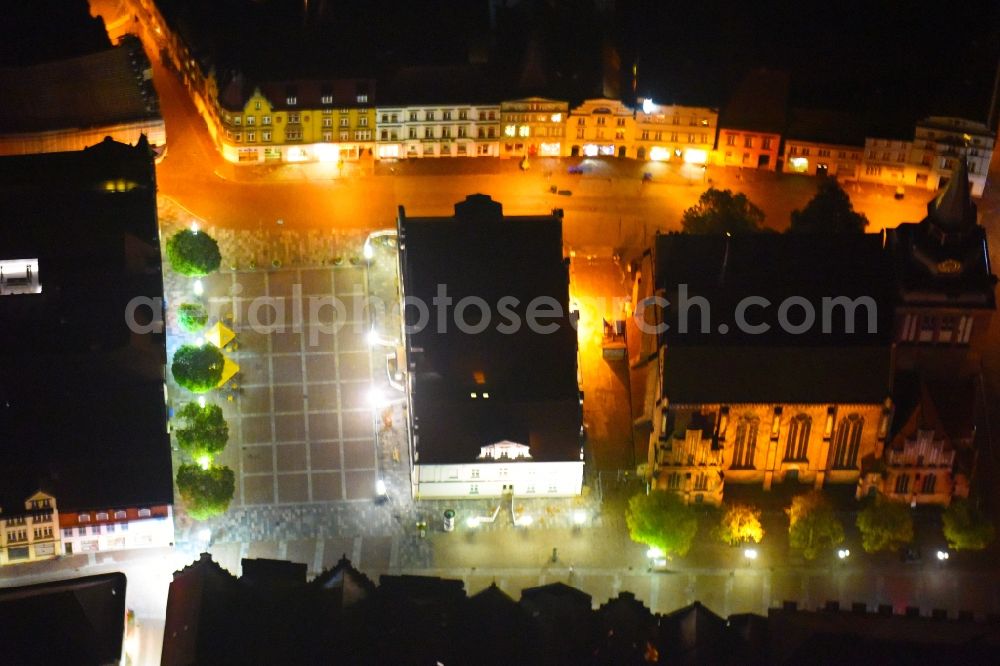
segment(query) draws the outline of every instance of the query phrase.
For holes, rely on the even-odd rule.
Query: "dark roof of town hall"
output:
[[[659,235],[656,244],[656,287],[669,302],[664,321],[670,327],[659,336],[666,349],[663,391],[673,402],[697,403],[761,401],[835,402],[880,402],[888,395],[891,384],[892,276],[880,234],[833,234],[824,236],[765,233],[733,236],[676,234]],[[782,325],[781,304],[804,298],[816,315],[813,325],[800,332]],[[824,318],[824,300],[840,297],[873,306],[857,306],[849,318],[846,307],[828,307]],[[744,310],[746,324],[767,326],[759,333],[737,323],[737,311],[750,298],[761,299]],[[788,308],[786,321],[794,326],[803,322],[805,303]],[[703,330],[703,311],[699,298],[707,304],[708,325]]]
[[[438,464],[474,462],[482,447],[505,439],[529,445],[533,460],[579,460],[580,413],[576,366],[576,332],[568,312],[568,262],[563,258],[561,211],[550,215],[503,217],[502,206],[485,195],[474,195],[455,205],[455,217],[411,218],[401,208],[399,222],[404,297],[422,301],[431,309],[428,325],[406,337],[412,379],[412,415],[418,440],[419,464]],[[437,327],[437,308],[431,303],[442,284],[455,305],[467,296],[484,299],[492,313],[492,320],[482,333],[463,332],[455,325],[454,304],[448,309],[447,329]],[[524,319],[529,303],[540,296],[558,304],[562,315],[541,319],[538,323],[558,325],[553,333],[532,332]],[[510,308],[522,321],[515,332],[506,334],[497,329],[510,318],[497,305],[502,297],[514,297],[518,302]],[[477,324],[479,307],[465,308],[464,321]],[[408,322],[416,323],[416,310],[407,308]]]
[[[162,299],[154,168],[150,148],[143,138],[135,147],[107,140],[84,151],[0,158],[0,260],[37,259],[41,293],[0,295],[0,504],[17,506],[40,486],[55,495],[61,509],[172,502],[171,467],[163,391],[164,343],[162,335],[137,335],[126,326],[126,305],[135,297]],[[149,320],[150,309],[137,311],[137,321]]]

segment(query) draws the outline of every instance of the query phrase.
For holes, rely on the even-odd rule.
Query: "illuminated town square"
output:
[[[999,542],[1000,320],[995,313],[1000,220],[1000,160],[994,147],[1000,112],[998,9],[974,2],[949,19],[947,38],[907,69],[901,55],[864,72],[865,38],[895,20],[886,8],[773,10],[814,37],[826,22],[846,37],[841,59],[831,66],[802,44],[781,53],[788,27],[753,40],[733,26],[707,28],[717,13],[765,26],[769,10],[715,3],[682,11],[644,2],[432,2],[423,7],[271,0],[48,0],[13,12],[0,58],[0,565],[0,642],[11,664],[585,663],[592,664],[992,663],[1000,636]],[[696,54],[694,38],[717,31],[731,41]],[[938,29],[913,19],[899,33],[927,39]],[[653,25],[692,33],[664,46]]]

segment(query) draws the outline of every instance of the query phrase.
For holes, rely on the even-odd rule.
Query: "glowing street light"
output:
[[[850,556],[850,550],[848,549],[838,549],[837,554],[838,558],[842,560],[843,560]]]
[[[743,553],[745,558],[750,561],[756,560],[758,557],[758,551],[753,548],[746,548]]]
[[[375,489],[376,491],[376,495],[380,497],[387,495],[385,480],[381,478],[377,478]]]
[[[468,528],[474,529],[480,527],[480,521],[479,517],[475,516],[471,516],[466,519],[466,524]]]
[[[193,286],[193,291],[195,295],[200,296],[204,293],[204,287],[202,282],[200,279],[196,279]]]
[[[203,455],[198,457],[197,462],[201,469],[206,471],[210,468],[212,459],[210,455]]]
[[[533,524],[533,517],[529,515],[523,515],[514,522],[519,526],[527,527]]]
[[[936,554],[938,561],[945,561],[949,559],[950,555],[947,551],[942,550],[938,550]]]
[[[574,512],[573,517],[573,521],[575,525],[582,525],[586,522],[587,518],[587,514],[585,510],[579,509]]]
[[[197,401],[199,405],[199,407],[204,408],[205,408],[206,404],[206,399],[204,395],[202,395],[198,397]]]
[[[199,231],[199,226],[197,222],[196,221],[192,221],[190,228],[193,234],[197,234]]]
[[[384,401],[384,396],[381,390],[377,387],[374,386],[369,389],[368,396],[368,401],[371,407],[376,408],[380,407]]]
[[[647,557],[654,560],[661,559],[665,557],[665,553],[661,549],[657,547],[651,547],[647,550],[646,555]]]
[[[374,254],[373,248],[370,242],[366,240],[363,246],[363,255],[365,259],[369,261],[373,258]]]

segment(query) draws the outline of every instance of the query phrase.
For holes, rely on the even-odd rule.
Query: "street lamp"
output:
[[[586,511],[582,509],[579,509],[574,512],[573,517],[573,521],[575,525],[580,526],[584,524],[587,519],[587,515]]]
[[[850,556],[850,550],[848,549],[838,549],[837,554],[838,558],[842,560],[843,560]]]
[[[950,555],[947,551],[943,550],[938,550],[936,554],[938,560],[943,562],[949,559]]]
[[[202,282],[200,279],[196,279],[193,286],[193,291],[195,295],[200,296],[204,293],[204,287]]]
[[[379,477],[376,481],[376,495],[379,497],[383,497],[387,494],[385,480]]]
[[[746,548],[743,553],[745,558],[749,561],[757,560],[758,555],[758,551],[754,548]]]
[[[370,261],[374,255],[374,251],[372,246],[369,240],[366,240],[363,246],[363,255],[366,261]]]
[[[519,526],[527,527],[533,524],[533,517],[529,515],[523,515],[514,522]]]
[[[466,520],[466,525],[471,529],[477,529],[480,525],[480,521],[479,517],[475,516],[469,516]]]

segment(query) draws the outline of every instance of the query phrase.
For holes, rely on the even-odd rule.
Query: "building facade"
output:
[[[563,147],[567,139],[565,135],[569,107],[568,102],[536,97],[501,102],[500,111],[502,135],[500,141],[500,157],[546,156],[555,157],[563,155]]]
[[[375,144],[376,116],[374,101],[374,81],[367,79],[320,80],[263,83],[255,86],[246,94],[248,84],[237,76],[232,79],[218,100],[221,125],[219,139],[223,156],[229,161],[241,163],[320,161],[334,163],[372,157]]]
[[[856,180],[862,170],[864,146],[823,143],[789,137],[785,141],[785,158],[782,166],[786,173],[797,173],[818,176],[828,176],[843,180]]]
[[[960,118],[932,116],[921,120],[916,124],[914,137],[907,160],[916,169],[924,168],[915,173],[915,184],[933,190],[945,187],[961,161],[965,160],[972,196],[982,197],[995,144],[995,133],[983,123]]]
[[[174,542],[173,513],[171,505],[158,505],[149,507],[110,508],[93,511],[83,511],[63,512],[58,519],[63,551],[65,555],[151,547],[171,547]]]
[[[417,106],[409,105],[378,107],[376,111],[377,123],[377,158],[382,159],[402,159],[432,157],[499,157],[500,104],[461,104],[451,105]]]
[[[635,152],[634,157],[639,160],[666,161],[681,161],[686,164],[703,165],[710,163],[718,124],[718,109],[672,105],[659,105],[648,99],[642,101],[642,108],[635,113]]]
[[[635,130],[635,111],[617,100],[605,99],[589,99],[569,112],[567,121],[566,140],[563,146],[563,154],[572,156],[601,157],[636,157],[636,152],[634,140]]]
[[[0,565],[29,562],[53,558],[61,553],[59,526],[60,518],[55,497],[40,489],[25,500],[22,507],[0,507]]]

